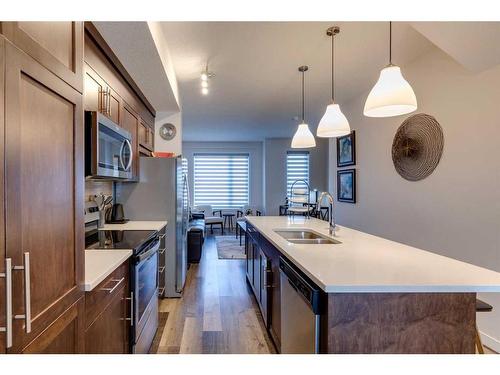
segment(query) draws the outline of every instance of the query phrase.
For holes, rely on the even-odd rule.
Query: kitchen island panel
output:
[[[475,307],[476,293],[333,293],[328,295],[326,322],[323,332],[327,339],[322,341],[328,346],[323,350],[328,353],[349,354],[375,353],[388,354],[475,354]]]

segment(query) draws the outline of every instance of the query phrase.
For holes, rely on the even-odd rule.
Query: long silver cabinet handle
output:
[[[26,333],[31,333],[31,299],[30,276],[30,263],[29,252],[25,252],[23,255],[23,262],[24,262],[23,266],[14,266],[13,269],[16,270],[24,270],[24,283],[25,291],[24,295],[25,309],[25,313],[21,315],[15,315],[14,319],[25,319],[25,329]]]
[[[109,292],[109,294],[113,293],[114,290],[123,282],[125,278],[123,276],[120,280],[114,279],[110,280],[117,283],[111,288],[101,288],[101,291],[105,291]]]
[[[130,326],[133,326],[134,324],[133,313],[134,315],[134,294],[132,291],[130,294],[130,298],[125,298],[126,300],[130,300],[130,318],[126,318],[126,320],[130,320]]]
[[[0,277],[5,278],[5,284],[6,316],[6,320],[5,327],[0,327],[0,332],[5,332],[6,336],[6,348],[10,348],[12,345],[12,319],[13,321],[12,312],[12,262],[11,258],[5,258],[5,273],[0,273]]]

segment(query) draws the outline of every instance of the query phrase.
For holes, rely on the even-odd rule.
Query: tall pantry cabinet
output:
[[[0,27],[0,152],[3,161],[0,165],[0,307],[0,353],[77,353],[83,351],[84,305],[82,285],[84,276],[83,200],[84,190],[84,137],[82,98],[83,82],[83,22],[1,22]]]

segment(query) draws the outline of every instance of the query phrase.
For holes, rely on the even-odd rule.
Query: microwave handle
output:
[[[124,142],[128,145],[130,152],[130,156],[129,161],[125,169],[123,170],[128,171],[131,167],[132,163],[134,154],[133,151],[132,146],[129,140],[127,139],[126,138]]]

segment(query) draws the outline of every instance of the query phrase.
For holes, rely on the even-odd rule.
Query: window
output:
[[[189,207],[190,205],[190,198],[189,189],[188,166],[188,161],[186,158],[182,158],[182,172],[186,179],[187,187],[184,191],[183,197],[185,203],[186,201]]]
[[[241,208],[249,203],[249,158],[248,154],[194,154],[194,202],[195,206],[204,205],[211,205],[215,209],[234,209]]]
[[[288,151],[287,154],[286,172],[287,174],[287,182],[286,186],[287,190],[287,196],[290,200],[290,193],[291,185],[297,180],[304,180],[309,184],[309,152],[303,151]],[[300,182],[296,184],[295,183],[294,188],[307,188],[306,183]]]

